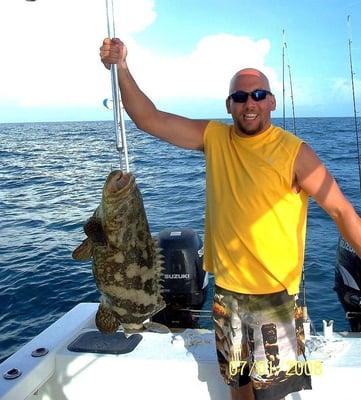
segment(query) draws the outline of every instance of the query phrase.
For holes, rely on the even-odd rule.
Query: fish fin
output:
[[[156,333],[170,333],[170,330],[166,325],[162,324],[152,321],[147,321],[143,323],[144,327],[147,331],[148,331]]]
[[[106,245],[107,241],[105,233],[100,219],[93,216],[88,219],[84,225],[84,231],[89,238],[95,243],[99,244],[100,245]]]
[[[74,250],[72,254],[72,258],[79,261],[84,261],[88,260],[93,257],[92,256],[92,249],[93,247],[91,241],[87,238]]]
[[[96,315],[95,320],[96,325],[100,332],[105,333],[111,334],[116,332],[120,325],[120,323],[119,319],[115,313],[108,307],[104,304],[101,303],[98,308]]]

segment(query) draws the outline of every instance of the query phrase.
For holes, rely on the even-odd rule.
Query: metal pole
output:
[[[113,108],[113,112],[114,122],[116,137],[116,147],[119,153],[120,161],[120,166],[123,171],[123,160],[124,162],[125,171],[129,173],[129,166],[127,146],[126,139],[124,117],[124,109],[122,105],[121,101],[117,71],[117,67],[114,63],[111,66],[111,84],[112,88]],[[115,38],[115,30],[114,13],[113,0],[106,0],[107,23],[108,33],[108,38]]]

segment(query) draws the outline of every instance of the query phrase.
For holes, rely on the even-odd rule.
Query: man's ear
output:
[[[275,111],[276,107],[277,103],[276,105],[276,99],[274,95],[272,95],[271,102],[271,111]]]
[[[231,114],[230,105],[230,97],[227,97],[226,101],[226,105],[227,113],[230,114]]]

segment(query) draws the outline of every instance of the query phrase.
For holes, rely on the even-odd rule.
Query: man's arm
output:
[[[133,78],[129,70],[126,62],[127,52],[126,46],[118,39],[107,39],[103,41],[100,51],[101,60],[107,68],[110,68],[110,64],[117,64],[119,83],[123,105],[128,114],[138,128],[155,136],[178,146],[190,149],[203,150],[203,137],[204,131],[209,121],[207,120],[195,120],[168,113],[158,110],[150,99],[142,92]]]
[[[343,194],[335,180],[331,175],[315,153],[307,144],[303,143],[295,162],[295,178],[299,186],[307,193],[314,198],[319,205],[328,213],[335,222],[343,238],[353,247],[357,254],[361,257],[361,220],[351,204]]]

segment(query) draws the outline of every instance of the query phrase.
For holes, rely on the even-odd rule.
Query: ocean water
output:
[[[85,238],[81,227],[100,202],[102,185],[111,169],[119,167],[119,158],[114,142],[113,121],[96,122],[0,124],[0,345],[0,360],[13,352],[80,302],[97,302],[99,298],[91,272],[91,264],[75,262],[71,257],[72,250]],[[130,165],[140,187],[152,233],[156,234],[164,228],[190,227],[203,235],[205,178],[203,153],[180,149],[140,132],[131,121],[126,121]],[[333,221],[311,200],[309,210],[305,264],[305,274],[309,312],[316,328],[321,328],[322,319],[334,319],[336,330],[348,330],[348,325],[341,306],[333,289],[335,256],[338,233]],[[358,210],[360,198],[356,142],[352,118],[301,118],[296,120],[297,134],[312,146],[337,180],[343,191]],[[210,294],[204,308],[210,308]],[[287,121],[287,128],[292,129],[292,121]]]

